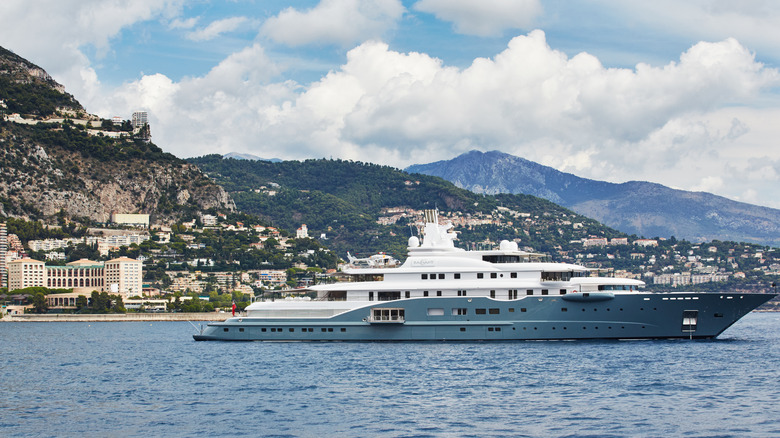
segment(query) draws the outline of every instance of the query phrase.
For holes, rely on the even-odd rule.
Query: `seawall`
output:
[[[0,322],[106,322],[129,321],[223,321],[233,316],[228,312],[210,312],[206,313],[138,313],[116,314],[34,314],[12,315],[4,315]]]

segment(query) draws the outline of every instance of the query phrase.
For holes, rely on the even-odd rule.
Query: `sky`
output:
[[[634,180],[649,181],[684,190],[705,191],[748,203],[780,208],[780,42],[780,2],[768,0],[653,0],[477,0],[317,0],[290,2],[271,0],[4,0],[0,2],[0,45],[42,67],[92,114],[129,119],[133,111],[148,111],[154,144],[181,158],[235,152],[280,159],[337,158],[398,167],[449,159],[471,150],[498,150],[584,177],[618,183]]]

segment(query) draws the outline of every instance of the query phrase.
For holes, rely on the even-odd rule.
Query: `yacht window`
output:
[[[428,308],[427,311],[427,315],[430,316],[443,316],[444,314],[444,309],[442,308]]]
[[[436,296],[440,297],[441,295],[442,297],[442,291],[437,291],[436,294]]]
[[[453,308],[452,311],[452,315],[459,316],[467,315],[467,309],[465,308]]]
[[[495,298],[495,290],[490,290],[490,296],[491,298]]]
[[[438,278],[441,279],[445,279],[445,274],[438,274]]]
[[[327,329],[323,327],[322,329],[321,327],[321,332],[327,332]]]
[[[405,298],[410,298],[410,291],[405,291]]]
[[[229,328],[224,328],[223,330],[224,332],[228,332],[229,330]]]
[[[510,272],[510,278],[517,278],[517,274],[516,272],[512,272],[511,274]]]
[[[525,308],[521,308],[521,313],[526,312],[527,312],[527,309]]]
[[[533,295],[533,290],[531,289],[527,289],[526,294],[529,295]]]
[[[475,314],[482,315],[486,314],[486,309],[482,308],[483,309],[478,308],[476,309],[475,310]]]
[[[548,295],[548,290],[546,289],[542,289],[541,294],[544,295]]]
[[[491,273],[490,276],[490,278],[497,278],[497,274],[495,273]]]
[[[403,322],[404,319],[405,309],[401,308],[372,308],[372,321],[397,321]]]
[[[478,279],[482,279],[484,276],[484,274],[482,273],[477,273],[477,277]]]
[[[466,296],[466,290],[458,290],[457,292],[457,296]]]
[[[421,274],[421,279],[426,280],[424,279],[428,279],[428,274]]]
[[[454,276],[455,279],[459,279],[461,278],[461,274],[459,273],[455,273]]]
[[[515,308],[510,308],[508,309],[510,313],[514,313],[515,312]]]
[[[346,332],[346,328],[340,328],[341,333],[342,332]]]
[[[289,332],[294,332],[294,328],[289,328]]]
[[[428,297],[428,291],[423,291],[423,295],[424,297]]]
[[[632,290],[632,286],[628,285],[599,285],[597,290]]]
[[[483,261],[494,263],[520,263],[520,256],[516,255],[486,255],[482,257]]]
[[[464,327],[460,327],[460,331],[463,332],[467,331],[466,330],[466,328]]]
[[[498,308],[490,308],[489,310],[489,314],[498,314],[500,313],[500,309]]]
[[[560,289],[560,295],[565,295],[567,293],[566,289]]]
[[[401,292],[399,291],[389,291],[385,292],[378,292],[378,301],[386,301],[397,300],[401,298]]]
[[[372,292],[369,292],[369,301],[373,301],[374,299],[374,292],[370,291]]]
[[[436,280],[436,274],[430,274],[430,275],[429,279],[432,280]]]
[[[569,281],[572,276],[572,272],[542,272],[541,277],[541,281]]]
[[[266,328],[262,328],[261,331],[261,332],[265,332],[268,330]]]

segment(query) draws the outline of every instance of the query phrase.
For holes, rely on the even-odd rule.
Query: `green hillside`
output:
[[[537,251],[552,252],[557,246],[567,245],[569,241],[592,235],[611,237],[620,236],[618,232],[543,199],[527,195],[484,196],[461,189],[440,178],[416,174],[412,175],[388,166],[341,160],[312,160],[278,162],[224,159],[217,154],[189,159],[230,193],[240,211],[258,215],[280,227],[293,230],[306,223],[312,237],[326,236],[330,247],[343,257],[347,251],[367,253],[387,251],[404,257],[408,238],[412,232],[410,225],[417,218],[404,218],[391,225],[381,225],[376,222],[389,209],[404,208],[414,210],[437,208],[444,214],[474,218],[493,218],[501,224],[475,227],[456,227],[460,233],[459,246],[464,247],[487,241],[497,242],[503,239],[516,239]],[[562,225],[567,222],[584,224],[580,229]],[[512,217],[512,212],[528,215],[521,220]]]

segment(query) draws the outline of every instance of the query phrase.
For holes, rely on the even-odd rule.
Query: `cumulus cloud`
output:
[[[452,22],[457,33],[481,36],[492,36],[499,35],[506,30],[528,28],[542,12],[542,7],[539,0],[499,0],[483,1],[461,0],[421,0],[412,7],[419,11],[431,13],[441,20]]]
[[[194,41],[204,41],[213,39],[221,35],[221,34],[233,31],[252,21],[245,17],[231,17],[229,18],[214,21],[204,28],[187,33],[187,38]]]
[[[744,44],[767,55],[780,57],[780,28],[777,24],[780,20],[780,2],[758,0],[754,1],[726,1],[694,0],[682,2],[674,0],[637,1],[627,2],[623,0],[597,0],[596,7],[611,11],[617,16],[628,17],[634,22],[643,24],[657,30],[660,34],[685,36],[697,40],[713,40],[722,39],[724,35],[732,36]]]
[[[174,82],[161,75],[147,76],[122,88],[121,107],[143,107],[149,110],[156,142],[181,157],[235,151],[292,159],[330,156],[402,166],[446,158],[473,149],[499,149],[584,176],[621,182],[634,179],[654,180],[682,188],[731,190],[736,199],[749,188],[732,184],[730,176],[756,168],[733,152],[737,143],[746,151],[761,147],[775,132],[756,120],[776,116],[757,110],[748,113],[733,103],[751,103],[765,88],[778,85],[778,72],[756,62],[751,53],[734,40],[697,44],[681,55],[679,60],[657,68],[642,64],[633,69],[606,68],[594,57],[585,53],[570,57],[549,47],[541,30],[514,38],[503,51],[490,59],[480,58],[461,70],[423,53],[400,53],[379,42],[366,42],[348,52],[345,64],[308,86],[277,79],[279,71],[258,43],[224,60],[205,76]],[[765,167],[754,170],[764,176],[774,175]]]
[[[274,41],[291,46],[299,46],[309,44],[335,44],[345,46],[376,38],[380,38],[385,31],[394,27],[403,14],[405,9],[399,0],[322,0],[316,7],[305,11],[300,11],[291,7],[284,10],[278,15],[267,20],[262,27],[261,33]]]

